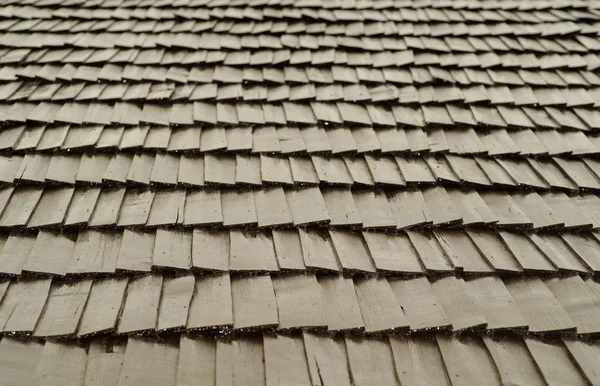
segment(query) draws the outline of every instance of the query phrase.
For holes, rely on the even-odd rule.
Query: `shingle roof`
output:
[[[0,385],[396,385],[576,385],[600,384],[600,8],[599,1],[516,0],[1,0],[0,21]]]

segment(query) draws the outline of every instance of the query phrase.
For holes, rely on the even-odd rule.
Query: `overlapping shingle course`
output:
[[[600,234],[600,163],[599,6],[593,1],[469,1],[159,0],[5,0],[0,8],[0,384],[153,384],[362,385],[385,384],[596,384],[600,325]]]

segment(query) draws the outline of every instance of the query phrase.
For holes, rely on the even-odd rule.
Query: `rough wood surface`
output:
[[[275,386],[283,384],[310,384],[310,378],[303,339],[297,336],[290,337],[281,335],[272,336],[266,334],[263,341],[264,347],[266,386]]]
[[[180,276],[163,278],[163,286],[157,324],[157,330],[161,331],[173,329],[180,329],[185,327],[187,322],[189,308],[195,286],[195,279],[192,273]]]
[[[355,288],[361,312],[365,325],[365,331],[370,332],[381,332],[394,329],[399,330],[408,329],[409,325],[408,320],[399,307],[395,296],[388,282],[385,278],[357,278],[355,281]]]
[[[87,354],[85,348],[73,343],[62,344],[62,343],[47,342],[44,346],[40,360],[35,370],[32,385],[80,385],[84,382],[87,358]]]
[[[311,274],[298,274],[289,276],[276,277],[272,281],[276,297],[279,319],[279,329],[287,329],[309,327],[327,327],[327,322],[326,315],[324,309],[325,305],[322,296],[320,288],[315,276]]]
[[[223,326],[230,326],[234,323],[232,299],[232,288],[229,274],[216,274],[197,277],[193,296],[189,308],[189,313],[186,327],[189,329],[208,329]]]
[[[155,330],[158,316],[158,309],[161,295],[163,279],[162,275],[158,274],[148,274],[143,276],[132,279],[129,283],[127,289],[127,293],[120,318],[117,327],[117,333],[128,333]]]
[[[463,337],[465,338],[446,336],[448,335],[438,335],[436,337],[442,357],[444,361],[448,375],[451,380],[453,385],[471,385],[475,384],[496,385],[501,385],[500,377],[494,364],[489,356],[483,343],[479,338]]]
[[[209,385],[216,384],[216,343],[209,339],[190,337],[182,335],[179,346],[179,355],[176,385],[189,386]]]
[[[390,386],[399,386],[400,382],[396,374],[392,351],[386,340],[379,338],[369,338],[359,337],[355,338],[345,337],[349,366],[353,382],[357,386],[366,386],[374,384]]]
[[[192,243],[192,266],[195,268],[222,271],[227,271],[229,267],[230,243],[229,232],[225,231],[209,230],[198,228],[193,230]]]
[[[412,338],[400,337],[390,337],[389,340],[393,355],[397,375],[402,385],[415,386],[424,384],[435,385],[450,385],[449,381],[444,370],[444,363],[436,341],[434,339],[426,337],[416,337]]]
[[[235,329],[248,329],[272,327],[278,325],[279,321],[277,310],[277,304],[270,276],[260,275],[262,276],[244,277],[233,278],[231,281],[231,292],[233,300],[233,316]]]
[[[350,386],[352,381],[348,369],[348,362],[344,340],[340,338],[329,338],[324,335],[307,332],[303,332],[303,338],[311,381],[313,386],[324,386],[330,384],[334,384],[342,386]]]
[[[544,385],[545,383],[541,375],[527,349],[522,339],[505,339],[498,337],[483,336],[482,339],[490,355],[496,366],[498,373],[503,384],[513,384]]]
[[[407,318],[411,330],[421,330],[449,328],[451,325],[447,316],[437,298],[428,280],[423,277],[405,279],[387,279],[396,297],[397,301]]]
[[[158,384],[167,386],[176,384],[178,351],[176,344],[153,342],[138,338],[129,338],[120,375],[118,385],[123,386],[143,384]]]
[[[77,336],[83,336],[105,332],[114,332],[120,312],[125,299],[125,294],[128,283],[127,277],[113,277],[94,280],[77,330]]]
[[[40,337],[58,337],[71,335],[75,333],[87,302],[92,284],[92,279],[86,279],[74,283],[64,282],[54,282],[50,291],[43,313],[37,323],[33,335]]]
[[[0,374],[0,383],[9,386],[19,386],[25,384],[32,384],[34,377],[35,371],[41,357],[44,348],[44,344],[36,341],[25,341],[9,337],[4,337],[0,343],[0,364],[4,370]]]
[[[216,385],[231,385],[235,386],[243,384],[248,385],[264,385],[266,381],[265,372],[265,356],[260,338],[247,337],[237,340],[228,342],[219,340],[216,345]]]
[[[152,265],[156,267],[180,269],[190,269],[192,262],[192,233],[185,230],[177,230],[157,229],[152,260]]]
[[[88,352],[84,384],[93,386],[116,385],[118,382],[125,354],[126,347],[126,343],[121,341],[115,342],[96,340],[90,344]]]
[[[524,278],[505,279],[504,283],[519,307],[529,326],[529,331],[534,332],[550,332],[574,330],[576,325],[554,295],[539,277],[526,277]]]

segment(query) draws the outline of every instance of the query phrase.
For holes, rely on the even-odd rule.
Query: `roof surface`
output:
[[[600,2],[573,0],[463,0],[1,0],[0,13],[0,385],[263,385],[360,386],[383,385],[600,385],[600,185]]]

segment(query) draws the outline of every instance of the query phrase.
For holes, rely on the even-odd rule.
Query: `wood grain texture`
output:
[[[314,274],[293,274],[295,275],[277,277],[272,280],[276,298],[279,318],[279,329],[286,329],[318,327],[326,327],[327,323],[326,314],[324,310],[325,306],[319,285]]]
[[[0,227],[21,226],[25,226],[27,223],[39,200],[42,195],[43,191],[41,188],[27,188],[25,189],[20,189],[17,194],[14,190],[8,203],[5,207],[0,218]]]
[[[96,187],[83,187],[79,188],[76,188],[68,210],[64,220],[64,225],[86,225],[89,221],[94,210],[97,201],[100,195],[101,189]]]
[[[148,272],[152,269],[152,262],[155,240],[155,232],[147,232],[125,229],[120,247],[116,265],[116,269],[125,271]]]
[[[17,275],[21,273],[35,244],[36,238],[32,235],[17,233],[12,233],[6,240],[0,253],[0,272]]]
[[[287,202],[291,212],[293,220],[294,226],[304,225],[313,223],[330,222],[330,217],[323,198],[318,188],[314,187],[307,187],[305,188],[300,188],[287,190],[285,191]]]
[[[198,228],[193,230],[192,241],[192,266],[195,268],[222,271],[227,271],[229,268],[230,240],[228,231],[209,230]]]
[[[304,270],[305,266],[303,258],[301,242],[300,241],[300,236],[296,230],[279,230],[273,229],[272,234],[278,265],[283,270]]]
[[[442,357],[444,361],[448,375],[451,380],[453,385],[470,385],[474,384],[497,385],[501,385],[500,377],[494,364],[489,356],[483,343],[480,338],[474,338],[466,337],[462,338],[443,335],[437,335],[436,337]]]
[[[204,190],[188,190],[186,196],[183,225],[190,225],[213,224],[223,223],[223,214],[221,204],[221,192],[218,190],[202,189]]]
[[[223,226],[246,226],[256,224],[257,222],[256,210],[253,195],[251,191],[228,190],[221,193],[221,199],[223,214]]]
[[[422,269],[418,253],[411,243],[409,237],[404,233],[391,234],[375,232],[369,232],[363,231],[362,234],[366,243],[371,258],[377,270],[382,271],[405,273],[422,273]]]
[[[346,352],[345,341],[341,338],[332,338],[324,335],[308,332],[302,333],[306,354],[307,362],[311,380],[313,386],[322,386],[333,383],[342,386],[350,386],[352,382],[348,368],[348,361]]]
[[[209,329],[217,327],[233,325],[233,313],[231,280],[228,274],[216,274],[196,277],[196,283],[189,309],[189,313],[186,327],[189,329]]]
[[[40,360],[35,370],[32,385],[80,385],[84,382],[87,358],[87,354],[85,348],[74,343],[63,343],[47,342],[44,346]]]
[[[330,275],[326,276],[319,276],[318,281],[321,288],[325,305],[324,310],[326,314],[328,328],[330,331],[349,330],[364,328],[364,324],[356,292],[354,288],[354,284],[352,278],[346,278],[340,275]]]
[[[530,332],[545,332],[568,331],[576,329],[576,325],[554,295],[539,277],[524,277],[526,278],[504,279],[504,283],[519,307],[522,314],[528,322]]]
[[[310,384],[310,377],[303,339],[298,336],[268,335],[264,335],[263,341],[264,349],[265,365],[266,385],[297,384]]]
[[[115,273],[120,248],[122,235],[116,232],[91,230],[89,231],[81,231],[78,236],[73,255],[73,263],[70,273]]]
[[[74,188],[70,187],[64,187],[66,188],[45,189],[43,194],[28,223],[28,227],[51,226],[61,225],[67,211],[70,202],[74,192]]]
[[[359,215],[350,190],[343,188],[334,188],[321,191],[328,211],[331,217],[330,226],[347,226],[360,225],[362,224],[362,220]]]
[[[54,281],[49,294],[44,311],[37,323],[33,335],[40,337],[58,337],[72,335],[75,333],[89,296],[90,291],[92,284],[92,278],[71,282]]]
[[[128,189],[125,195],[119,212],[118,225],[121,226],[145,225],[147,221],[150,210],[155,194],[156,193],[148,189]]]
[[[191,273],[186,275],[171,277],[165,277],[163,281],[163,286],[158,316],[157,327],[158,331],[181,329],[185,327],[187,322],[189,308],[195,286],[195,278]]]
[[[118,216],[124,196],[126,192],[126,188],[106,188],[101,190],[100,194],[97,200],[95,208],[89,220],[89,226],[109,226],[117,224]]]
[[[175,386],[177,375],[177,366],[178,352],[176,344],[154,342],[145,340],[140,338],[130,338],[128,341],[121,372],[119,378],[118,385],[122,386],[142,384],[171,385]]]
[[[575,361],[587,379],[590,384],[596,384],[600,379],[600,368],[598,365],[598,361],[600,357],[600,351],[597,342],[592,341],[578,340],[571,337],[563,337],[562,340],[570,355]]]
[[[543,376],[547,385],[584,385],[588,383],[585,377],[579,370],[569,354],[569,352],[562,342],[550,341],[544,341],[536,338],[528,337],[524,337],[525,343],[538,368]]]
[[[365,386],[374,384],[390,386],[399,386],[400,382],[396,374],[394,364],[394,360],[391,348],[387,341],[381,338],[373,338],[358,337],[356,338],[346,337],[345,340],[349,366],[353,382],[357,386]]]
[[[445,372],[445,366],[438,346],[435,339],[426,337],[415,337],[411,338],[401,337],[390,337],[389,340],[393,355],[395,365],[396,373],[402,385],[420,385],[424,384],[437,385],[448,385],[450,384]]]
[[[117,333],[121,334],[126,333],[155,330],[158,316],[158,309],[161,295],[163,279],[162,275],[154,273],[134,278],[128,284],[126,296],[122,311],[117,327]]]
[[[147,223],[148,226],[182,224],[184,220],[184,214],[185,198],[186,194],[185,190],[175,190],[171,191],[161,190],[155,194],[148,218]]]
[[[0,307],[0,326],[2,331],[7,332],[11,331],[29,333],[33,331],[38,320],[43,311],[50,289],[51,283],[51,279],[23,279],[11,283]]]
[[[235,180],[236,184],[253,185],[258,186],[262,185],[261,169],[260,160],[260,156],[256,155],[238,154],[236,156],[236,161]]]
[[[190,337],[182,335],[180,340],[179,349],[179,355],[176,384],[182,386],[195,386],[216,384],[216,342],[209,339]]]
[[[114,385],[118,383],[119,378],[122,367],[126,349],[126,342],[122,341],[109,341],[97,340],[90,343],[87,359],[84,384],[95,386]]]
[[[528,322],[522,314],[516,302],[500,278],[493,276],[486,277],[474,278],[466,282],[471,294],[474,298],[481,312],[486,318],[488,330],[509,329],[523,329],[528,327]]]
[[[250,329],[272,327],[279,324],[276,299],[270,276],[260,275],[261,276],[243,277],[236,277],[231,280],[231,292],[233,300],[233,316],[235,329]]]
[[[405,279],[387,279],[396,297],[396,299],[407,319],[411,330],[447,329],[452,326],[443,308],[435,294],[428,280],[423,277]]]
[[[185,230],[157,229],[152,260],[153,267],[180,269],[190,269],[192,262],[192,232]]]
[[[488,322],[481,311],[473,294],[468,286],[463,280],[452,277],[443,277],[431,283],[432,288],[436,296],[440,301],[444,310],[450,321],[454,330],[462,330],[486,327]]]
[[[278,269],[273,242],[268,233],[258,232],[241,231],[233,230],[230,234],[230,250],[229,269],[233,271],[277,271]]]
[[[108,277],[94,280],[80,321],[78,326],[77,333],[79,337],[105,332],[109,333],[114,331],[125,300],[125,294],[128,283],[128,278],[124,277]]]
[[[409,321],[401,310],[394,294],[388,282],[385,278],[364,277],[355,279],[355,288],[361,312],[365,325],[365,331],[370,332],[381,332],[391,330],[407,330],[409,326]]]
[[[375,273],[375,268],[371,260],[371,257],[361,233],[337,230],[330,230],[329,233],[337,255],[343,269],[350,271],[361,271]]]
[[[36,341],[25,341],[9,337],[4,337],[0,343],[0,365],[4,369],[0,374],[0,383],[9,386],[17,386],[25,384],[32,384],[36,368],[41,357],[44,348],[44,344]]]
[[[265,188],[254,191],[254,200],[256,208],[258,227],[273,227],[278,226],[291,225],[293,221],[286,199],[284,191],[281,187],[275,187],[271,188]]]
[[[600,324],[600,320],[599,316],[600,310],[600,299],[596,293],[587,285],[580,276],[573,276],[561,278],[550,278],[542,280],[554,295],[576,325],[578,334],[594,334],[599,332]]]
[[[75,241],[72,234],[62,234],[41,230],[38,234],[22,270],[30,272],[64,275],[68,272],[72,264]]]
[[[446,255],[433,233],[429,232],[423,232],[407,231],[407,235],[418,254],[421,262],[427,271],[438,272],[444,272],[453,271],[454,269]]]
[[[218,340],[216,344],[216,385],[265,385],[266,380],[265,375],[265,356],[260,338],[245,337],[234,341],[226,341]]]
[[[539,385],[544,385],[545,383],[530,354],[522,339],[509,339],[498,337],[483,336],[482,339],[498,371],[501,380],[503,384],[516,384]]]
[[[299,228],[298,230],[300,237],[302,251],[305,267],[313,269],[335,271],[340,271],[340,267],[332,244],[331,240],[325,232],[312,231]]]

